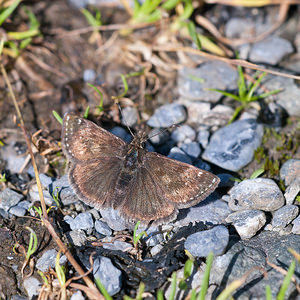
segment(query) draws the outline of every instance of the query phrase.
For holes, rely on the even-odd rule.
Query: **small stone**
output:
[[[286,200],[286,204],[293,204],[296,198],[300,191],[300,180],[296,180],[290,184],[287,188],[284,194],[284,196]]]
[[[83,80],[84,82],[88,82],[93,83],[95,80],[96,76],[96,72],[92,69],[85,69],[83,73]]]
[[[103,219],[108,225],[112,230],[117,231],[121,231],[127,229],[133,229],[135,225],[136,224],[128,222],[122,217],[121,217],[118,211],[111,208],[107,208],[109,209],[101,209],[99,210]]]
[[[148,226],[144,226],[140,225],[136,233],[138,235],[140,232],[145,231],[147,234],[147,236],[143,235],[142,238],[145,242],[148,247],[154,246],[164,241],[163,235],[159,229],[159,227],[154,225],[149,226],[151,227],[145,228]]]
[[[196,135],[195,130],[191,127],[188,125],[182,125],[174,130],[171,135],[171,139],[178,143],[178,142],[182,142],[186,140],[186,139],[193,140],[195,139]]]
[[[41,184],[43,188],[48,188],[50,184],[53,184],[51,183],[55,180],[53,178],[45,174],[40,174],[39,176]]]
[[[159,127],[166,128],[171,126],[175,124],[179,124],[185,121],[186,117],[186,113],[185,109],[182,105],[175,103],[171,103],[173,104],[167,104],[162,106],[157,109],[156,109],[154,114],[147,122],[148,125],[152,127]]]
[[[180,148],[194,161],[195,160],[200,156],[201,150],[200,145],[196,142],[190,142],[182,144]]]
[[[71,229],[74,230],[80,229],[82,230],[86,230],[94,227],[94,222],[91,214],[89,213],[79,213],[73,220],[73,218],[69,216],[65,216],[64,218],[65,222],[69,224]]]
[[[114,266],[109,258],[100,256],[100,257],[95,258],[93,268],[93,275],[95,279],[99,279],[106,289],[108,293],[112,296],[116,294],[120,291],[121,287],[121,275],[122,275],[121,271]]]
[[[97,232],[106,236],[110,236],[112,235],[112,231],[110,227],[104,222],[100,220],[96,220],[95,223],[95,229]]]
[[[223,254],[227,246],[229,239],[229,234],[228,229],[224,226],[220,225],[208,230],[197,232],[188,236],[184,244],[185,249],[189,251],[194,257],[205,257],[211,252],[213,252],[215,256]]]
[[[232,223],[239,235],[240,235],[241,239],[248,239],[252,237],[265,225],[266,221],[266,217],[264,213],[264,212],[257,210],[243,210],[245,211],[241,211],[235,212],[231,214],[226,218],[226,222],[231,223]]]
[[[136,108],[128,106],[122,109],[122,119],[121,121],[122,125],[130,127],[134,127],[138,122],[138,112]]]
[[[198,100],[216,103],[222,96],[221,93],[216,93],[218,92],[208,90],[208,88],[214,88],[223,90],[234,89],[237,87],[236,82],[238,77],[236,70],[225,63],[216,61],[209,61],[202,64],[197,68],[186,68],[181,69],[178,73],[178,82],[177,84],[179,93],[181,97],[196,101]],[[195,78],[201,78],[203,82],[200,81]]]
[[[110,130],[109,130],[110,132],[123,140],[125,140],[127,136],[127,132],[123,127],[117,126],[115,127],[114,127]]]
[[[197,140],[204,149],[207,147],[209,139],[210,134],[208,130],[202,130],[198,132]]]
[[[163,144],[167,142],[168,141],[170,136],[168,131],[165,130],[161,128],[155,128],[151,130],[148,135],[149,136],[149,140],[153,145],[158,146]]]
[[[158,245],[153,246],[150,251],[151,255],[154,256],[160,252],[162,250],[163,246],[160,244],[156,244]]]
[[[86,234],[83,230],[77,229],[78,230],[73,230],[69,232],[66,233],[66,236],[72,241],[73,245],[77,246],[78,247],[84,246],[87,240],[87,238]]]
[[[228,20],[228,21],[225,26],[225,34],[227,38],[234,39],[239,38],[247,39],[253,36],[253,32],[255,32],[254,21],[250,18],[245,18],[233,17]]]
[[[292,233],[295,234],[300,234],[300,216],[299,216],[293,220],[292,225],[293,223]]]
[[[85,298],[80,290],[78,290],[71,296],[70,300],[85,300]]]
[[[274,213],[272,221],[273,230],[276,230],[281,229],[285,227],[290,223],[298,216],[299,212],[299,208],[295,205],[286,205],[280,208]]]
[[[173,147],[170,151],[168,155],[168,157],[188,164],[192,164],[192,162],[191,158],[187,155],[181,149],[177,147]]]
[[[26,211],[30,209],[29,208],[32,206],[32,203],[26,200],[22,200],[24,201],[20,201],[17,206],[24,208]]]
[[[30,186],[29,191],[30,200],[33,202],[40,201],[40,199],[37,184],[33,184],[35,185]],[[50,206],[53,205],[53,199],[48,190],[43,190],[43,194],[46,205]]]
[[[249,209],[253,209],[265,211],[274,211],[280,208],[285,204],[285,200],[281,191],[277,185],[272,179],[264,178],[258,178],[254,179],[247,179],[241,182],[230,190],[230,196],[229,207],[235,211]]]
[[[129,250],[133,248],[133,246],[129,243],[123,241],[119,241],[117,240],[111,243],[103,243],[103,247],[104,249],[115,250],[123,251],[124,252]]]
[[[197,159],[193,164],[195,166],[200,169],[211,172],[212,170],[211,166],[206,162],[201,159]]]
[[[14,206],[18,204],[24,197],[23,195],[16,192],[9,188],[7,188],[1,192],[0,193],[0,208],[8,212],[9,209]]]
[[[49,267],[54,268],[55,268],[56,257],[58,252],[54,249],[52,249],[43,253],[42,257],[38,259],[36,264],[35,267],[40,270],[40,271],[45,272],[49,271]],[[64,255],[60,257],[60,264],[62,265],[66,263],[67,261],[67,259],[65,255]]]
[[[289,41],[278,36],[272,36],[259,42],[255,43],[250,51],[250,61],[254,62],[263,63],[274,65],[278,64],[283,58],[285,56],[289,54],[293,53],[293,47]],[[276,49],[276,51],[273,50]]]
[[[41,282],[36,278],[32,276],[25,278],[23,282],[24,289],[26,290],[29,299],[35,299],[34,296],[38,296],[41,288]]]
[[[286,186],[288,186],[296,180],[299,180],[300,176],[300,160],[296,159],[290,159],[283,164],[280,170],[280,177],[284,182]]]
[[[21,207],[17,205],[18,206],[14,206],[9,209],[9,213],[13,214],[13,215],[21,217],[21,216],[25,216],[25,215],[27,211],[27,210],[22,207]]]
[[[247,119],[245,120],[237,121],[216,131],[212,136],[209,144],[203,153],[202,158],[227,170],[234,171],[238,171],[252,161],[255,149],[260,145],[263,134],[263,126],[258,124],[254,119]]]
[[[189,208],[179,210],[179,213],[176,221],[173,226],[180,227],[187,226],[191,221],[194,225],[197,222],[202,222],[208,224],[222,224],[225,220],[228,215],[232,212],[229,208],[227,203],[218,199],[219,197],[216,192],[208,196],[205,200],[194,206]]]

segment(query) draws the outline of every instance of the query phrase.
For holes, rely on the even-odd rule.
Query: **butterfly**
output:
[[[178,213],[178,209],[191,207],[203,200],[217,188],[220,179],[210,172],[199,169],[191,165],[171,159],[154,152],[148,152],[144,147],[147,137],[145,133],[139,132],[133,139],[131,143],[127,143],[118,137],[88,120],[72,114],[66,114],[63,119],[62,134],[62,147],[65,154],[70,163],[68,173],[70,184],[79,198],[85,203],[98,209],[111,208],[118,210],[121,216],[128,220],[133,221],[139,220],[143,223],[147,224],[152,221],[157,224],[173,221]]]

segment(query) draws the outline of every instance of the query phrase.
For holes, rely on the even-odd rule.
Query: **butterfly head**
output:
[[[144,132],[146,131],[141,130],[139,131],[138,131],[136,135],[134,137],[131,143],[130,143],[134,148],[139,149],[137,148],[143,149],[146,141],[147,141],[148,137],[146,133]]]

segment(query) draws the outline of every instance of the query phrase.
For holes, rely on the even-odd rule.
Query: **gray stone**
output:
[[[285,200],[281,191],[277,185],[272,179],[262,178],[258,178],[254,179],[247,179],[241,182],[230,190],[230,196],[229,207],[235,211],[249,209],[254,209],[266,211],[274,211],[278,209],[284,205]]]
[[[290,223],[298,216],[299,212],[299,208],[295,205],[286,205],[280,208],[274,213],[272,221],[273,230],[277,230],[281,229],[285,227]]]
[[[106,236],[110,236],[112,235],[112,231],[110,227],[104,222],[100,220],[96,220],[95,223],[95,229],[97,232]]]
[[[266,262],[266,256],[270,262],[287,270],[291,262],[294,258],[287,248],[291,248],[299,253],[300,249],[300,236],[296,235],[287,235],[281,236],[275,232],[264,231],[249,240],[242,240],[234,243],[224,255],[215,258],[213,264],[210,274],[210,285],[218,285],[217,293],[213,294],[215,299],[225,287],[230,285],[234,281],[243,277],[249,270],[253,270],[247,278],[245,283],[235,290],[234,298],[239,300],[258,299],[265,299],[265,288],[267,284],[271,286],[272,294],[272,299],[276,299],[279,290],[285,274],[282,274],[275,269],[270,267]],[[296,294],[295,286],[291,282],[285,295],[286,299],[293,299]],[[253,269],[258,267],[267,270],[268,276],[264,277],[261,271]],[[295,273],[296,275],[300,270],[299,266],[297,263]]]
[[[184,244],[185,249],[189,251],[194,257],[205,257],[211,252],[213,252],[215,256],[223,254],[228,244],[229,238],[229,234],[228,229],[224,226],[220,225],[208,230],[197,232],[188,236]]]
[[[42,257],[38,259],[36,264],[35,267],[39,270],[43,272],[45,272],[49,271],[49,267],[54,268],[55,268],[56,257],[58,252],[54,249],[52,249],[43,253]],[[64,255],[60,257],[60,264],[62,265],[66,263],[67,261],[67,259],[65,255]]]
[[[127,132],[123,127],[117,126],[115,127],[114,127],[110,130],[109,131],[115,135],[123,140],[125,140],[127,136]]]
[[[178,143],[178,142],[182,142],[186,140],[186,139],[190,140],[194,140],[196,136],[196,133],[194,129],[188,125],[184,125],[180,126],[173,131],[171,135],[171,139]]]
[[[252,37],[255,29],[255,25],[253,19],[249,18],[245,18],[233,17],[228,20],[228,21],[225,26],[225,33],[226,37],[233,39],[237,38],[241,38],[246,39]]]
[[[181,69],[178,73],[178,80],[177,84],[179,93],[181,97],[186,98],[192,100],[198,100],[216,103],[222,96],[221,94],[216,92],[207,90],[209,88],[215,88],[223,90],[234,89],[237,87],[236,82],[238,77],[236,70],[225,63],[216,61],[209,61],[202,64],[197,68],[186,68]],[[201,78],[204,82],[199,82],[196,78]]]
[[[209,139],[210,134],[208,130],[200,130],[197,137],[197,140],[204,149],[207,147]]]
[[[156,109],[154,114],[147,122],[148,125],[152,127],[159,127],[166,128],[171,126],[175,124],[179,124],[185,121],[186,119],[186,113],[185,109],[182,105],[175,103],[171,103],[173,104],[167,104],[162,106],[157,109]]]
[[[6,211],[6,212],[12,207],[18,204],[24,197],[23,195],[16,192],[9,188],[6,188],[6,189],[0,192],[0,208]]]
[[[160,128],[155,128],[151,130],[148,135],[149,136],[149,140],[153,145],[157,146],[161,145],[165,143],[169,140],[170,135],[168,131]]]
[[[299,180],[300,176],[300,160],[298,159],[290,159],[283,164],[280,170],[280,177],[284,182],[286,186],[288,186],[296,180]]]
[[[133,229],[135,225],[135,224],[125,220],[123,217],[121,217],[118,211],[111,208],[107,208],[109,209],[101,209],[99,210],[103,219],[108,225],[112,230],[117,231],[121,231],[127,229]]]
[[[212,108],[210,103],[196,101],[192,101],[184,99],[180,99],[178,103],[185,105],[188,114],[187,123],[193,126],[203,125],[207,127],[221,127],[226,125],[230,119],[234,112],[234,110],[228,106],[222,105],[217,105]]]
[[[103,243],[103,247],[104,249],[115,250],[123,251],[124,252],[129,250],[133,248],[132,244],[122,241],[121,241],[116,240],[111,243]]]
[[[158,245],[153,246],[150,251],[151,255],[154,256],[160,252],[162,250],[163,246],[160,244],[156,244]]]
[[[211,166],[206,162],[201,159],[197,159],[193,164],[195,166],[200,169],[204,170],[209,171],[211,172],[212,170]]]
[[[287,204],[293,204],[296,198],[300,191],[300,180],[296,180],[288,186],[284,194],[285,199]]]
[[[128,106],[122,109],[122,118],[121,122],[124,126],[133,127],[138,123],[138,112],[136,108],[134,107]]]
[[[265,225],[266,221],[266,217],[264,213],[264,212],[257,210],[245,210],[241,211],[238,211],[231,214],[226,218],[226,222],[231,223],[232,223],[239,235],[240,235],[241,239],[248,239],[252,237]]]
[[[21,217],[21,216],[25,216],[25,215],[27,211],[27,210],[22,207],[21,207],[17,205],[18,206],[14,206],[9,209],[9,213],[13,214],[13,215]]]
[[[208,196],[205,200],[194,206],[189,208],[180,210],[176,221],[173,226],[180,227],[185,226],[192,222],[192,223],[201,222],[209,224],[220,224],[224,223],[225,219],[232,212],[229,208],[227,203],[218,199],[219,197],[216,192]]]
[[[40,201],[40,197],[39,196],[37,184],[32,184],[34,185],[30,186],[29,191],[30,200],[33,202]],[[43,194],[46,205],[50,206],[53,205],[53,199],[48,190],[43,190]]]
[[[89,213],[79,213],[73,220],[73,218],[69,216],[65,216],[64,218],[65,222],[69,224],[71,229],[74,230],[80,229],[82,230],[86,230],[94,227],[94,222],[91,214]]]
[[[292,78],[288,78],[280,76],[275,76],[267,75],[261,83],[270,91],[278,89],[282,89],[281,93],[276,94],[276,103],[284,108],[290,116],[294,116],[299,117],[300,115],[300,101],[297,100],[300,98],[300,88],[296,85],[294,80]]]
[[[34,295],[35,296],[38,296],[41,288],[41,282],[36,278],[32,276],[25,278],[23,282],[24,289],[25,289],[28,295],[28,299],[35,299]]]
[[[85,300],[85,298],[80,290],[78,290],[73,294],[72,295],[70,299],[71,300]]]
[[[189,156],[185,154],[185,152],[181,150],[181,149],[177,147],[173,147],[170,151],[168,155],[168,157],[188,164],[192,164],[192,160]]]
[[[112,263],[110,259],[106,257],[97,257],[94,261],[93,270],[93,274],[94,278],[100,280],[100,281],[104,286],[109,294],[112,296],[116,294],[120,291],[121,287],[121,275],[122,275],[121,271],[116,268]]]
[[[22,200],[24,201],[20,201],[17,206],[24,208],[26,210],[28,210],[32,205],[32,203],[26,200]]]
[[[66,236],[71,240],[72,244],[78,247],[84,246],[86,244],[87,238],[86,234],[83,230],[77,229],[78,230],[73,230],[69,232],[66,233]]]
[[[260,145],[263,134],[263,126],[258,124],[254,119],[247,119],[245,120],[237,121],[216,131],[212,136],[209,144],[203,153],[202,158],[227,170],[234,171],[238,171],[252,161],[255,149]]]
[[[159,227],[154,225],[152,225],[149,227],[144,225],[140,225],[137,230],[136,234],[138,235],[140,232],[145,231],[147,234],[147,236],[143,235],[142,238],[145,242],[148,247],[155,246],[160,243],[163,242],[164,238],[163,235],[159,229]]]
[[[43,188],[48,188],[49,186],[55,179],[50,177],[50,176],[47,175],[42,173],[42,174],[39,175],[40,181]]]
[[[96,76],[96,72],[92,69],[85,69],[83,73],[83,81],[85,82],[89,82],[93,83],[95,80]]]
[[[274,65],[278,64],[283,58],[285,56],[289,54],[293,53],[293,47],[289,41],[278,36],[271,36],[259,42],[255,43],[250,51],[250,61],[254,62],[265,63],[269,64]],[[273,50],[276,49],[276,51]]]
[[[293,220],[292,225],[293,223],[292,233],[295,234],[300,234],[300,216],[299,216]]]
[[[196,159],[200,156],[201,150],[200,145],[196,142],[190,142],[182,144],[180,148],[194,161]]]

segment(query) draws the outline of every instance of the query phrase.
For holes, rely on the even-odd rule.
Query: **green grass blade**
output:
[[[156,299],[159,300],[164,300],[163,291],[162,290],[158,290],[156,295]]]
[[[23,8],[29,19],[30,27],[31,30],[36,29],[38,29],[40,27],[40,23],[35,16],[34,13],[25,6],[24,8]]]
[[[177,281],[177,277],[176,272],[173,272],[171,282],[171,292],[169,297],[168,300],[174,300],[175,298],[176,291]]]
[[[193,270],[193,266],[194,264],[193,260],[189,259],[188,259],[185,264],[184,267],[184,277],[187,278],[191,276]]]
[[[262,80],[266,75],[266,72],[264,72],[256,81],[251,87],[249,90],[247,94],[247,101],[250,101],[251,97],[252,99],[253,94],[258,87]]]
[[[22,32],[8,32],[7,34],[10,39],[20,40],[36,36],[39,34],[39,29],[34,29],[30,30]]]
[[[278,294],[276,298],[276,300],[284,300],[285,298],[285,294],[291,281],[291,279],[293,275],[295,270],[296,264],[295,260],[293,260],[290,265],[287,273],[282,284]]]
[[[165,1],[162,5],[162,8],[166,10],[170,10],[174,8],[175,8],[175,6],[182,0],[169,0]]]
[[[272,294],[271,289],[269,285],[266,285],[266,295],[265,299],[268,300],[272,300]]]
[[[207,257],[206,262],[206,268],[204,274],[204,276],[202,282],[201,289],[198,295],[197,300],[205,300],[209,283],[209,281],[210,273],[213,261],[213,258],[214,256],[212,252],[211,251]]]
[[[237,107],[234,112],[232,117],[231,118],[228,122],[227,125],[231,124],[237,117],[240,113],[245,107],[242,105],[238,107]]]
[[[8,18],[17,7],[20,4],[21,0],[17,0],[13,2],[10,6],[3,10],[0,14],[0,26],[2,25],[4,21]]]
[[[147,16],[148,15],[155,11],[156,10],[161,2],[161,0],[147,0],[142,4],[141,9],[141,13]]]
[[[86,119],[87,119],[89,114],[90,106],[88,106],[85,111],[84,114],[84,116],[82,116]]]
[[[52,112],[57,121],[62,125],[63,124],[63,120],[59,114],[54,110]]]
[[[0,56],[1,56],[3,51],[4,45],[4,38],[2,38],[0,42]]]
[[[199,51],[200,49],[201,51],[201,44],[198,34],[197,35],[195,24],[191,21],[187,23],[188,30],[191,37],[193,41],[196,45]]]
[[[229,97],[240,102],[241,102],[239,96],[233,94],[219,89],[212,88],[208,88],[205,90],[214,91],[220,93],[225,96]]]
[[[258,96],[257,95],[257,99],[260,99],[265,98],[271,95],[276,94],[282,91],[284,89],[277,89],[269,92],[263,93]]]
[[[145,289],[145,285],[142,281],[139,286],[139,288],[138,292],[136,296],[136,300],[142,300],[143,298],[143,294]]]
[[[30,233],[30,238],[28,248],[26,255],[26,260],[29,260],[30,256],[35,253],[35,252],[37,249],[37,236],[35,232],[31,228],[26,226],[26,228]]]
[[[106,300],[113,300],[113,299],[109,294],[104,286],[101,282],[99,278],[95,278],[95,282],[100,291]]]
[[[250,179],[254,179],[258,177],[265,172],[265,170],[263,167],[259,169],[254,171],[250,177]]]
[[[81,11],[82,13],[85,17],[87,21],[91,26],[95,26],[96,27],[102,25],[102,22],[93,16],[93,14],[88,10],[84,8],[82,8]]]

